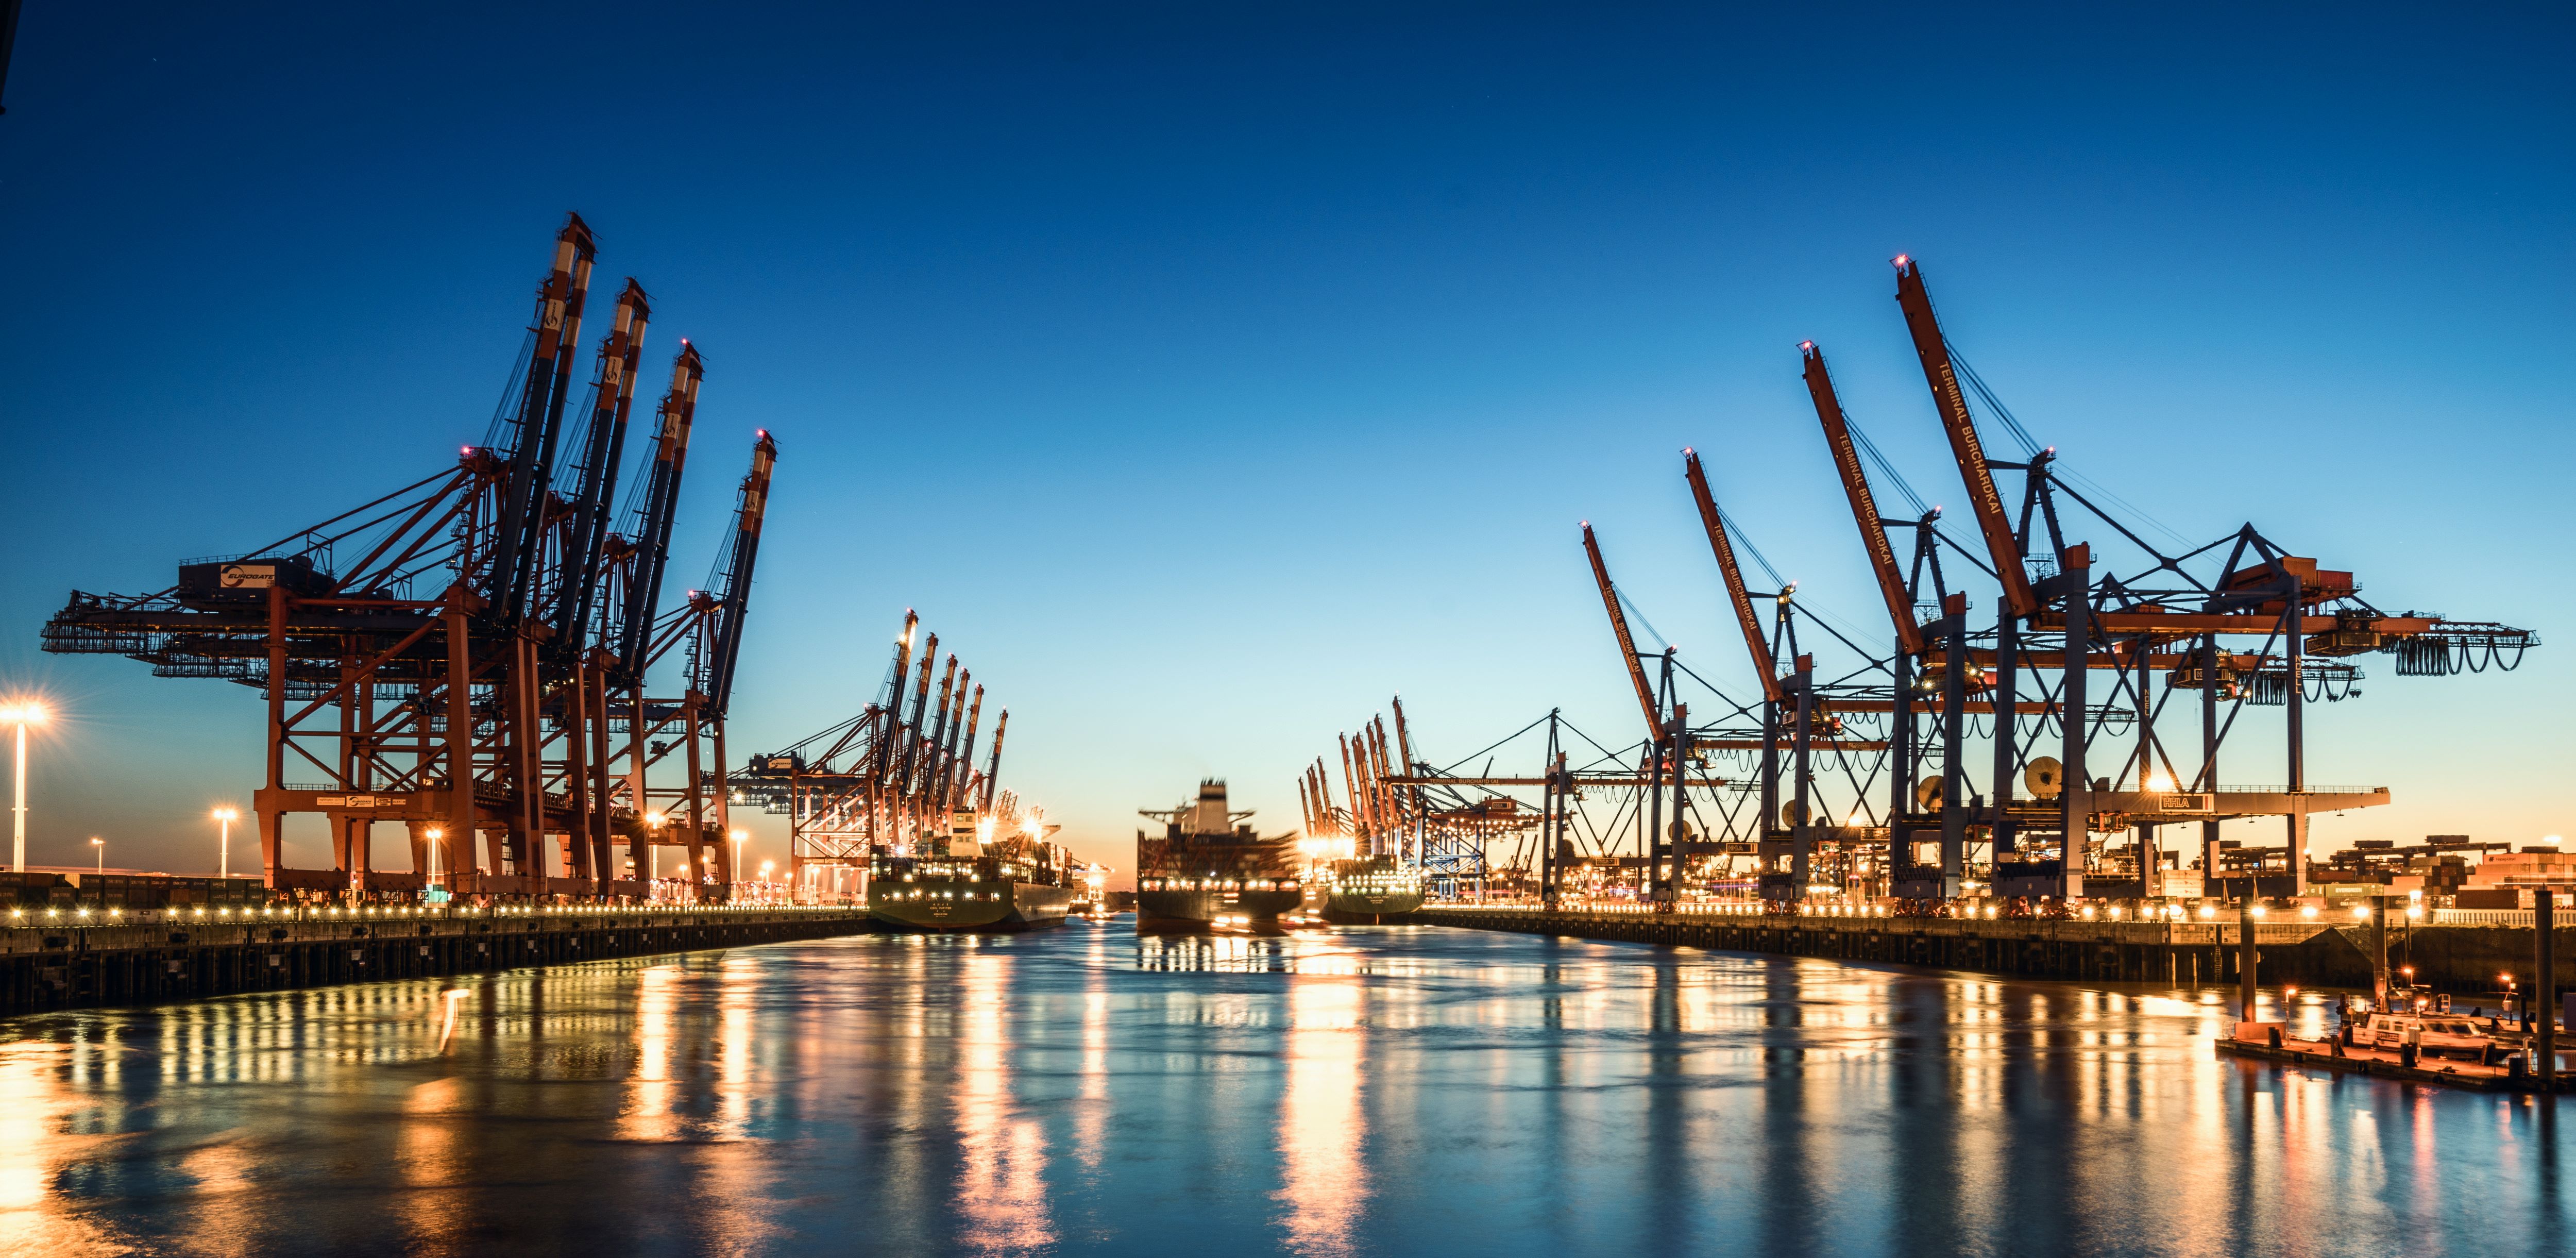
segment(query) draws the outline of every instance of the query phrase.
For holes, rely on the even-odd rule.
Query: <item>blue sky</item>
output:
[[[706,571],[755,426],[777,432],[782,455],[733,728],[737,748],[777,746],[854,712],[878,684],[904,607],[915,607],[1014,714],[1003,778],[1067,823],[1076,848],[1124,868],[1134,817],[1219,774],[1274,828],[1295,824],[1295,769],[1401,690],[1428,753],[1460,756],[1553,705],[1606,736],[1635,722],[1574,532],[1594,520],[1623,588],[1708,676],[1749,688],[1679,471],[1679,447],[1701,448],[1729,509],[1817,607],[1857,625],[1883,624],[1798,376],[1796,341],[1824,343],[1851,411],[1933,501],[1961,500],[1891,296],[1890,254],[1921,257],[1955,343],[2066,462],[2193,538],[2257,526],[2360,577],[2374,600],[2556,631],[2570,608],[2562,530],[2576,82],[2563,69],[2570,19],[2551,8],[2001,10],[1928,24],[1920,7],[1156,6],[464,11],[31,5],[0,117],[0,419],[12,455],[0,468],[0,688],[41,688],[67,715],[36,749],[35,859],[81,860],[93,832],[139,865],[191,864],[212,799],[245,801],[258,773],[256,697],[223,683],[156,680],[130,661],[39,655],[35,632],[68,591],[159,589],[180,557],[248,548],[427,472],[485,429],[561,213],[578,208],[600,234],[603,289],[631,272],[654,294],[653,362],[687,335],[709,359],[674,580]],[[2310,778],[2392,785],[2394,807],[2318,823],[2325,841],[2449,832],[2521,840],[2561,829],[2571,643],[2504,677],[2373,680],[2312,725]]]

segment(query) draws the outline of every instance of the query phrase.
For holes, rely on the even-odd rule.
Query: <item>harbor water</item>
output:
[[[2211,1045],[2234,1016],[2221,989],[2007,982],[1938,972],[1422,927],[1339,927],[1270,938],[1139,936],[1125,919],[1015,936],[884,935],[21,1019],[0,1025],[0,1253],[1226,1254],[2535,1254],[2576,1252],[2556,1108],[2540,1099],[2419,1087],[2219,1058]]]

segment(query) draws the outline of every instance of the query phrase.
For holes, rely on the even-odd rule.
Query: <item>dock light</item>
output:
[[[41,703],[23,700],[0,708],[0,723],[15,727],[15,788],[13,822],[12,872],[23,872],[25,868],[25,837],[27,806],[27,739],[29,727],[47,724],[50,714]]]
[[[2555,846],[2563,844],[2563,837],[2556,834],[2550,834],[2542,837],[2540,841],[2544,844]]]
[[[2407,918],[2411,921],[2420,920],[2423,915],[2423,910],[2420,904],[2411,904],[2406,911]]]
[[[2353,909],[2353,916],[2358,921],[2369,921],[2371,916],[2371,910],[2369,906],[2359,905]]]
[[[104,858],[104,839],[98,836],[90,836],[89,843],[94,849],[97,859],[97,871],[103,878]]]
[[[2094,907],[2088,905],[2082,909],[2082,917],[2087,920],[2092,920],[2096,915]]]
[[[2249,910],[2250,916],[2256,919],[2261,919],[2267,915],[2267,906],[2260,904],[2253,904]]]
[[[2121,919],[2123,911],[2121,906],[2113,905],[2108,910],[2108,914],[2114,920]]]

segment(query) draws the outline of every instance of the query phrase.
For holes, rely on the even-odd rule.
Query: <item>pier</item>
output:
[[[40,922],[0,927],[0,1016],[63,1008],[135,1004],[386,979],[445,975],[856,934],[873,929],[864,907],[655,905],[477,909],[396,907],[142,916],[58,913]]]
[[[1682,908],[1669,914],[1607,906],[1548,910],[1536,905],[1434,904],[1406,918],[1422,924],[1866,962],[1916,965],[2027,978],[2203,984],[2240,983],[2241,927],[2234,921],[2112,921],[2065,918],[1850,916]],[[2373,983],[2370,928],[2309,920],[2255,924],[2259,979],[2268,984],[2369,990]],[[2529,965],[2535,942],[2533,929],[2504,926],[2410,927],[2405,940],[2415,983],[2460,994],[2487,991],[2501,968]],[[2557,957],[2567,957],[2576,933],[2559,928]]]

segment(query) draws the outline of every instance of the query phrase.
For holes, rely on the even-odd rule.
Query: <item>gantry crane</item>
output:
[[[1959,893],[1958,857],[1971,826],[1990,834],[1997,895],[2053,899],[2086,894],[2095,866],[2090,835],[2135,831],[2128,877],[2093,880],[2088,894],[2159,895],[2164,853],[2155,833],[2161,824],[2200,823],[2205,877],[2219,873],[2218,822],[2230,818],[2280,816],[2285,825],[2285,869],[2273,885],[2249,879],[2240,893],[2304,893],[2310,815],[2387,803],[2386,789],[2313,789],[2304,769],[2304,710],[2312,685],[2340,698],[2359,677],[2351,664],[2309,662],[2381,650],[2407,661],[2453,651],[2518,652],[2538,643],[2535,635],[2506,625],[2383,613],[2359,598],[2352,578],[2293,555],[2248,525],[2210,544],[2168,555],[2065,478],[2053,451],[2032,441],[1962,362],[1941,327],[1918,262],[1898,256],[1896,294],[1977,525],[1980,547],[1956,552],[1994,580],[1999,593],[1995,627],[1972,633],[1963,594],[1944,594],[1918,659],[1942,695],[1944,774],[1938,790],[1917,787],[1918,817],[1938,822],[1943,844],[1939,898]],[[2242,706],[2270,699],[2286,708],[2286,787],[2226,789],[2217,778],[2220,750]],[[2193,772],[2178,770],[2156,732],[2160,708],[2176,691],[2199,692],[2201,756]],[[1960,738],[1974,690],[1997,717],[1986,793],[1972,796]],[[2133,572],[2098,564],[2091,544],[2067,539],[2061,509],[2067,502],[2110,528],[2141,557]],[[1997,461],[1987,453],[1968,403],[1972,391],[2029,447],[2026,462]],[[2024,685],[2040,689],[2039,714],[2057,727],[2057,757],[2033,756],[2018,736]],[[2020,470],[2024,483],[2018,513],[2008,508],[1992,473]],[[2118,772],[2097,777],[2091,770],[2117,739],[2129,743]],[[2227,635],[2262,639],[2252,654],[2220,649]],[[2095,673],[2105,673],[2110,694],[2098,702],[2088,692]],[[2150,683],[2159,673],[2167,679],[2163,698]],[[1938,539],[1927,520],[1923,547]]]
[[[994,832],[1017,834],[1021,830],[1015,798],[996,789],[1008,709],[998,712],[989,759],[980,773],[971,763],[984,692],[954,654],[949,655],[938,700],[931,700],[929,679],[938,655],[938,636],[922,633],[918,615],[907,609],[880,700],[867,703],[860,713],[778,751],[755,755],[729,784],[738,794],[790,819],[790,878],[803,895],[830,897],[862,891],[870,861],[877,856],[905,857],[940,850],[942,845]],[[898,719],[907,698],[913,706],[909,720]]]
[[[166,676],[217,677],[260,688],[268,700],[265,782],[253,796],[269,882],[279,890],[339,896],[437,892],[493,898],[645,895],[646,887],[609,866],[609,836],[644,828],[643,738],[662,714],[643,694],[648,665],[680,640],[705,642],[727,688],[741,645],[751,557],[742,550],[726,589],[666,618],[655,613],[700,367],[685,341],[634,530],[623,535],[608,528],[650,302],[629,279],[601,344],[586,406],[570,405],[597,242],[577,214],[557,234],[527,334],[526,363],[484,442],[463,447],[453,466],[237,558],[182,564],[176,586],[140,597],[76,593],[44,629],[49,652],[127,654]],[[294,869],[284,862],[284,820],[295,813],[321,813],[333,839],[332,869]],[[413,870],[375,870],[371,829],[384,821],[409,829]],[[756,455],[760,493],[748,517],[754,531],[767,493],[767,455]],[[629,732],[627,773],[616,773],[612,728]],[[698,724],[721,738],[721,698]],[[689,893],[724,894],[694,870]],[[702,821],[688,828],[695,842],[714,838]]]

